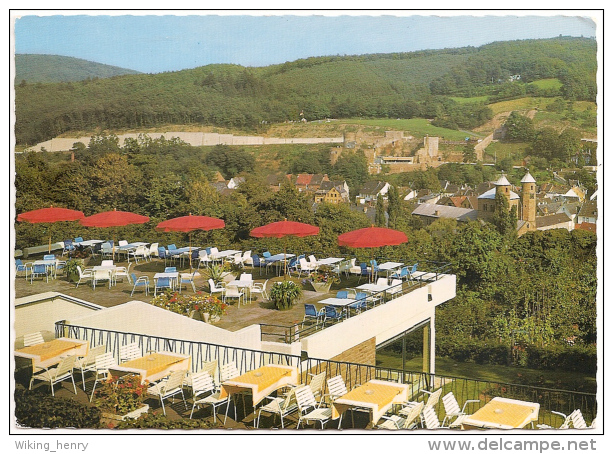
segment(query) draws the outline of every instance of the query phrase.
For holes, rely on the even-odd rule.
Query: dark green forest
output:
[[[299,120],[301,111],[308,120],[351,117],[430,118],[442,127],[473,128],[492,117],[486,103],[458,104],[447,96],[488,96],[489,102],[523,96],[561,96],[569,100],[596,100],[596,43],[593,39],[561,37],[552,39],[499,42],[483,46],[404,53],[346,56],[314,57],[266,67],[247,67],[217,64],[181,71],[149,75],[142,74],[51,84],[16,82],[16,119],[15,132],[18,145],[32,144],[49,139],[71,130],[78,131],[152,127],[167,124],[213,125],[261,132],[269,124],[290,120]],[[552,77],[562,81],[561,89],[539,88],[529,82]],[[522,79],[511,82],[508,77],[520,74]]]

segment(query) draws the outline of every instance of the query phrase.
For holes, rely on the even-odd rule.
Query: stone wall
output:
[[[348,362],[361,364],[376,365],[376,338],[373,337],[345,351],[338,355],[330,359],[333,361]]]

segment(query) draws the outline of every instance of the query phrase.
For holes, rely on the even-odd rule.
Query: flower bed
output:
[[[196,294],[190,295],[169,291],[165,291],[154,298],[150,303],[155,306],[183,315],[190,317],[194,315],[194,313],[209,314],[211,320],[218,320],[221,316],[226,314],[227,305],[216,297],[207,295],[199,291]],[[204,315],[202,318],[205,319]]]

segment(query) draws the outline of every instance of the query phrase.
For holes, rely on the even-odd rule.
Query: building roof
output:
[[[295,183],[296,185],[305,186],[310,184],[313,177],[313,174],[298,174],[296,178],[296,182]]]
[[[478,199],[495,199],[496,193],[496,188],[493,188],[478,196]],[[520,198],[518,194],[513,191],[510,191],[510,198],[511,200],[515,200]]]
[[[443,205],[427,204],[420,204],[412,213],[412,215],[422,216],[436,218],[450,218],[465,222],[472,221],[477,219],[478,211],[476,210]]]
[[[556,214],[536,217],[536,228],[538,229],[555,225],[560,224],[571,222],[571,220],[566,213],[558,213]]]
[[[597,224],[593,223],[584,222],[582,223],[575,224],[575,229],[590,231],[591,232],[596,233],[596,225]]]
[[[597,201],[595,200],[591,200],[585,203],[584,203],[579,212],[579,216],[592,217],[597,217]]]
[[[536,183],[536,181],[532,175],[528,172],[527,172],[523,178],[522,177],[521,183]]]
[[[378,181],[367,181],[360,190],[359,194],[376,195],[384,188],[387,183],[386,182]]]
[[[511,185],[505,175],[503,174],[494,184],[497,186],[509,186]]]

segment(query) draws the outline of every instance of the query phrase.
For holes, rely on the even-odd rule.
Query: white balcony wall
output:
[[[377,345],[420,323],[434,317],[435,306],[455,297],[455,288],[456,280],[454,275],[443,277],[436,282],[412,291],[381,305],[329,327],[301,340],[302,348],[312,358],[330,359],[363,342],[374,337]],[[428,301],[428,294],[432,294],[432,301]]]

